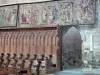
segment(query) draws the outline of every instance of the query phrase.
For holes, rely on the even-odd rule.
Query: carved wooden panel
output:
[[[49,55],[53,55],[51,54],[55,55],[57,50],[58,45],[57,44],[58,39],[57,37],[58,31],[56,27],[51,27],[50,30],[48,26],[48,29],[45,29],[45,26],[44,29],[38,29],[32,28],[34,29],[27,28],[25,29],[23,28],[19,30],[20,29],[3,29],[5,30],[1,29],[0,32],[0,50],[1,50],[0,52],[10,53],[14,53],[21,54],[19,53],[28,54],[32,54],[30,55],[36,54],[43,55],[41,54]]]
[[[58,36],[56,35],[58,35],[57,31],[55,31],[52,36],[53,38],[52,37],[53,41],[52,39],[53,44],[51,45],[53,45],[52,50],[52,52],[55,56],[56,52],[57,48],[58,50]]]
[[[9,49],[10,53],[16,53],[16,38],[17,32],[15,31],[14,33],[12,30],[10,38],[11,43],[10,44],[10,51]]]
[[[36,33],[35,32],[37,31],[34,32],[31,32],[30,36],[31,34],[30,39],[30,53],[31,55],[36,54],[36,42],[35,44],[36,37],[35,39]]]
[[[5,37],[5,52],[9,53],[11,44],[10,40],[10,36],[11,34],[10,33],[6,33],[4,37]]]
[[[1,53],[4,52],[4,39],[3,35],[4,37],[4,32],[3,32],[1,33],[0,34],[0,51]]]
[[[23,35],[25,34],[25,32],[20,32],[19,36],[18,36],[18,38],[17,38],[17,52],[19,54],[22,53],[23,48],[22,48],[22,44],[23,44]],[[23,34],[23,35],[22,34]]]
[[[29,46],[29,38],[30,32],[28,31],[26,31],[23,41],[23,53],[25,54],[29,54],[30,53]]]
[[[53,66],[53,64],[57,66],[53,67],[53,68],[57,69],[58,67],[58,63],[59,63],[57,59],[58,43],[57,45],[58,41],[58,27],[54,26],[55,27],[44,27],[28,28],[19,28],[5,29],[1,29],[0,32],[0,52],[6,53],[15,54],[13,53],[17,54],[17,58],[21,55],[19,54],[23,54],[25,56],[22,58],[26,58],[27,53],[28,54],[32,55],[31,56],[32,59],[36,53],[37,57],[37,59],[39,59],[43,58],[42,55],[44,55],[44,60],[47,61],[45,60],[47,56],[48,60],[49,58],[51,63]],[[52,56],[51,58],[49,57]],[[51,64],[50,66],[52,67]]]
[[[41,42],[40,40],[41,50],[41,54],[45,54],[45,47],[44,49],[45,45],[44,47],[45,43],[45,36],[47,32],[48,31],[43,30],[43,32],[41,36]]]

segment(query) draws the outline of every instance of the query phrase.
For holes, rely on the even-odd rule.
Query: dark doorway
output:
[[[78,30],[73,26],[67,29],[63,29],[62,44],[62,63],[63,65],[62,64],[63,69],[68,69],[81,67],[82,63],[82,43],[81,36]]]

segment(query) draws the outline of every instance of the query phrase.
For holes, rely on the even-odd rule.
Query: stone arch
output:
[[[66,26],[66,28],[65,26],[63,30],[62,43],[62,57],[63,69],[73,68],[80,67],[81,67],[82,63],[82,40],[80,32],[80,27],[78,26]]]

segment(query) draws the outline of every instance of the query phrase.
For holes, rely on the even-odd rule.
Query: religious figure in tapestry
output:
[[[69,25],[73,23],[73,3],[71,2],[63,1],[59,1],[59,6],[60,10],[59,8],[60,14],[59,13],[60,19],[59,17],[60,20],[60,25]]]
[[[19,21],[20,26],[26,26],[39,25],[40,24],[39,20],[40,22],[39,18],[40,20],[40,6],[37,4],[29,4],[25,5],[21,5],[20,8]]]
[[[74,8],[75,6],[74,11],[74,23],[77,24],[93,24],[94,23],[95,15],[95,10],[96,12],[95,7],[95,0],[77,0],[79,1],[76,0],[74,3]]]
[[[55,2],[51,2],[47,3],[47,7],[48,17],[48,24],[59,24],[59,11],[58,2],[57,1]]]
[[[13,5],[15,6],[10,6],[0,7],[0,25],[1,27],[8,26],[16,26],[17,16],[17,6]]]

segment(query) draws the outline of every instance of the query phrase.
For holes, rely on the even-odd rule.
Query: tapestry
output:
[[[47,13],[48,17],[48,22],[47,23],[52,25],[53,24],[59,24],[60,23],[59,20],[59,13],[60,15],[59,11],[60,13],[59,8],[57,0],[56,2],[51,2],[47,3],[47,9],[48,15]]]
[[[69,25],[73,24],[73,3],[71,2],[63,1],[59,1],[59,6],[60,10],[59,8],[60,13],[59,15],[60,17],[59,16],[60,21],[60,25]]]
[[[95,7],[95,2],[97,1],[93,0],[77,0],[79,1],[76,0],[74,4],[74,10],[73,8],[74,12],[74,24],[93,24],[95,21],[95,10],[96,12]]]
[[[39,23],[40,19],[39,21],[40,17],[40,14],[41,16],[40,11],[40,6],[37,4],[23,4],[25,5],[20,5],[20,9],[19,13],[20,11],[19,16],[19,25],[21,25],[22,27],[22,25],[26,26],[39,25],[40,21]]]
[[[16,5],[12,5],[14,6],[8,6],[0,7],[0,27],[9,26],[16,26],[17,18],[17,7],[19,6]]]
[[[74,0],[68,1],[69,0],[64,0],[62,1],[53,1],[42,3],[29,4],[25,4],[19,5],[20,9],[19,7],[20,14],[19,12],[19,25],[21,26],[25,25],[24,26],[42,25],[62,25],[60,26],[65,25],[75,25],[80,24],[78,25],[85,24],[94,24],[95,22],[95,11],[96,13],[95,9],[96,11],[95,6],[95,2],[97,1],[93,0],[80,0],[76,1],[78,0],[72,1]]]

